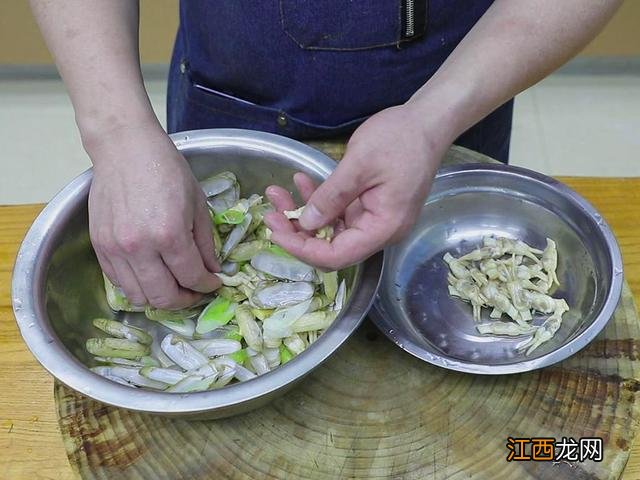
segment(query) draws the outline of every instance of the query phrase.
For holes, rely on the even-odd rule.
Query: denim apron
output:
[[[180,23],[170,67],[167,107],[168,132],[207,128],[235,127],[271,132],[303,140],[345,137],[370,116],[385,108],[403,103],[432,76],[456,46],[489,7],[492,0],[183,0],[180,5]],[[513,103],[512,99],[462,135],[455,143],[483,153],[504,162],[508,159]]]

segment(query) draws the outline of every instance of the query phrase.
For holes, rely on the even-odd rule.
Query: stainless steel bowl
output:
[[[92,174],[90,169],[75,179],[52,200],[38,217],[25,237],[16,261],[13,278],[13,307],[20,331],[27,345],[41,364],[61,382],[87,396],[104,403],[133,410],[169,415],[215,418],[236,414],[255,408],[280,395],[329,357],[353,333],[370,308],[381,276],[382,254],[377,255],[349,271],[352,294],[344,310],[334,323],[311,347],[286,365],[253,380],[214,391],[181,395],[128,388],[104,379],[90,371],[91,359],[84,349],[84,341],[96,333],[91,324],[91,318],[112,316],[105,299],[99,267],[90,244],[88,232],[87,200]],[[335,167],[335,162],[322,153],[296,141],[275,135],[245,130],[220,129],[188,132],[172,135],[174,142],[189,162],[196,177],[200,178],[224,170],[234,171],[240,180],[243,192],[260,193],[270,184],[279,184],[293,191],[292,174],[301,170],[318,180],[326,178]],[[141,320],[131,313],[127,318],[133,322]]]
[[[401,243],[385,252],[384,273],[377,300],[371,313],[376,324],[392,340],[409,353],[432,364],[455,370],[486,374],[501,374],[522,372],[550,365],[568,357],[582,348],[602,330],[614,312],[620,297],[623,279],[620,251],[610,228],[591,205],[561,182],[525,169],[500,165],[473,165],[441,168],[417,223],[410,235]],[[447,266],[441,258],[446,251],[458,256],[475,248],[486,234],[521,239],[532,246],[544,248],[546,236],[556,241],[559,254],[558,275],[561,285],[552,296],[565,298],[571,309],[564,317],[562,326],[553,339],[541,346],[528,358],[516,350],[525,337],[513,338],[480,335],[476,330],[469,305],[449,296],[447,289]],[[541,324],[543,317],[534,317],[534,324]]]

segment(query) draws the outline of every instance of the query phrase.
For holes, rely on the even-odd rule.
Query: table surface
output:
[[[41,209],[43,205],[23,205],[19,206],[0,206],[0,379],[2,383],[2,401],[0,405],[0,478],[15,479],[51,479],[62,480],[76,478],[68,463],[57,422],[53,393],[53,380],[35,360],[25,346],[18,331],[11,307],[11,272],[19,245],[28,227]],[[622,249],[625,269],[625,277],[635,297],[636,304],[640,306],[640,223],[637,216],[640,211],[640,179],[560,178],[567,184],[588,199],[602,214],[614,230]],[[640,441],[635,441],[623,478],[627,480],[640,478]]]

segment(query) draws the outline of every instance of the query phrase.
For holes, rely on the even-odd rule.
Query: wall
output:
[[[42,41],[36,25],[31,16],[27,0],[0,0],[0,64],[22,65],[49,64],[52,60]],[[143,63],[164,63],[168,62],[177,24],[177,10],[178,0],[141,0],[141,31],[140,36],[141,57]],[[607,27],[582,53],[588,56],[640,56],[640,0],[627,0]]]
[[[31,15],[28,0],[0,0],[0,64],[21,65],[50,64],[52,60],[41,37],[37,26]],[[142,63],[168,63],[177,26],[178,8],[178,0],[141,0],[140,46]]]

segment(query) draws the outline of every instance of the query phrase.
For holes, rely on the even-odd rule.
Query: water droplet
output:
[[[395,331],[392,329],[390,331],[389,329],[389,334],[394,334]]]
[[[623,272],[623,270],[619,268],[614,268],[614,275],[617,276],[621,275]]]
[[[32,322],[28,324],[28,328],[32,328],[36,325],[34,324],[36,323]]]
[[[13,299],[13,304],[14,308],[16,311],[21,309],[22,307],[22,301],[21,299],[16,297],[16,298]]]
[[[189,136],[184,136],[184,140],[187,141],[189,140]]]

